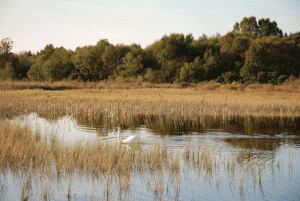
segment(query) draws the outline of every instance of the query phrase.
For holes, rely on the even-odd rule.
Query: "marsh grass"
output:
[[[239,179],[239,187],[243,188],[249,177],[252,176],[254,182],[258,182],[262,186],[264,171],[266,171],[267,157],[263,154],[258,154],[248,149],[237,149],[232,153],[227,155],[227,159],[219,156],[213,148],[204,143],[200,145],[189,143],[180,151],[169,151],[168,144],[159,141],[152,146],[146,148],[141,145],[126,146],[118,144],[105,144],[100,141],[82,144],[82,143],[71,145],[60,142],[57,138],[51,139],[32,132],[27,126],[23,127],[6,122],[0,121],[0,166],[2,176],[7,171],[11,171],[18,175],[22,175],[23,180],[21,197],[23,201],[30,198],[32,190],[32,182],[37,175],[42,182],[41,193],[44,200],[49,199],[50,195],[49,185],[54,178],[69,178],[68,198],[72,197],[72,190],[71,185],[74,175],[84,175],[90,178],[102,180],[105,184],[104,196],[109,200],[114,199],[113,193],[116,188],[121,197],[129,193],[132,184],[131,177],[138,175],[150,174],[150,178],[146,182],[153,193],[158,199],[162,199],[167,189],[173,186],[177,199],[179,198],[182,174],[189,174],[194,171],[203,176],[209,183],[216,182],[219,186],[222,182],[223,172],[220,176],[220,171],[226,166],[228,176],[233,184],[235,179]],[[278,161],[275,166],[280,168],[282,162]],[[170,182],[165,182],[166,177],[171,178]],[[219,152],[223,152],[220,147]]]
[[[68,115],[88,125],[104,125],[104,134],[111,128],[116,126],[125,127],[133,127],[141,122],[159,133],[166,134],[183,131],[186,133],[205,129],[210,123],[204,119],[209,118],[219,125],[224,124],[229,130],[232,117],[241,116],[243,122],[238,122],[246,125],[254,123],[248,119],[253,118],[257,119],[267,117],[280,118],[279,126],[285,127],[296,122],[286,122],[285,117],[300,117],[299,89],[288,85],[277,86],[265,85],[251,85],[207,83],[184,85],[149,85],[93,83],[28,83],[4,83],[0,98],[0,118],[4,119],[34,112],[40,116],[49,119],[55,119],[61,116]],[[21,197],[24,201],[30,197],[32,189],[31,183],[33,175],[38,175],[43,182],[42,193],[45,200],[50,196],[49,185],[54,178],[67,177],[72,178],[74,174],[86,175],[87,177],[103,179],[105,186],[104,194],[107,200],[113,199],[113,189],[119,189],[119,194],[128,192],[131,186],[131,178],[135,175],[150,174],[151,191],[159,199],[163,199],[164,189],[171,187],[169,183],[165,183],[163,177],[167,175],[173,179],[174,192],[180,192],[180,176],[183,171],[189,172],[193,170],[210,182],[216,181],[219,186],[222,182],[220,170],[225,169],[232,183],[238,178],[240,188],[244,188],[249,176],[261,187],[266,166],[266,157],[250,151],[257,148],[267,151],[273,150],[278,146],[278,142],[262,147],[253,147],[253,142],[246,142],[225,158],[217,157],[213,148],[203,144],[194,146],[188,143],[181,153],[170,151],[166,143],[159,142],[146,149],[141,146],[122,146],[118,144],[106,144],[100,141],[70,145],[63,143],[56,137],[48,137],[42,136],[37,132],[32,132],[27,126],[23,127],[0,121],[0,166],[2,175],[8,170],[17,175],[21,173],[24,179]],[[282,165],[279,160],[275,166],[282,169]],[[68,197],[72,194],[71,186],[69,186]],[[2,190],[5,184],[0,183]]]
[[[0,117],[5,118],[33,112],[48,118],[56,118],[63,115],[68,115],[78,118],[86,119],[90,122],[95,122],[101,118],[106,121],[107,125],[119,125],[124,122],[134,124],[135,119],[140,116],[147,116],[150,124],[152,117],[160,119],[160,121],[169,122],[173,125],[175,129],[187,127],[186,122],[196,127],[199,126],[199,122],[203,116],[208,116],[221,117],[225,120],[230,117],[237,116],[254,116],[258,117],[267,116],[272,117],[277,116],[284,117],[288,116],[295,117],[299,117],[300,113],[299,92],[277,91],[275,86],[268,86],[257,89],[252,89],[248,86],[242,91],[226,89],[226,85],[221,85],[217,88],[213,90],[207,90],[203,87],[188,88],[184,89],[178,88],[157,88],[118,90],[110,90],[106,89],[100,90],[68,90],[60,91],[30,90],[2,91],[0,98]]]

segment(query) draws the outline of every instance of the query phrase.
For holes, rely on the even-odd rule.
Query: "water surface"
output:
[[[70,192],[69,199],[76,200],[181,200],[299,200],[300,192],[300,143],[299,132],[300,118],[285,118],[275,117],[271,118],[235,117],[228,119],[205,117],[196,124],[189,122],[184,122],[179,125],[164,118],[154,117],[149,118],[139,117],[134,124],[129,125],[123,124],[106,126],[101,120],[97,123],[82,119],[76,119],[66,116],[51,120],[40,117],[36,114],[32,114],[20,116],[9,120],[12,124],[20,124],[28,126],[34,131],[38,130],[43,135],[49,137],[55,137],[68,144],[85,143],[98,140],[109,143],[117,143],[117,136],[113,131],[113,127],[118,126],[122,128],[122,139],[132,135],[138,135],[142,138],[144,148],[151,147],[158,141],[166,142],[169,151],[182,155],[187,145],[194,149],[198,148],[209,150],[216,163],[212,170],[205,168],[192,168],[193,164],[187,160],[180,160],[183,168],[175,174],[165,170],[140,174],[136,173],[131,174],[130,178],[120,177],[107,178],[104,174],[103,178],[94,178],[87,175],[79,174],[50,179],[47,185],[49,189],[49,199],[54,200],[68,200],[68,192]],[[5,200],[13,199],[17,200],[21,199],[22,190],[27,181],[28,177],[7,171],[1,173],[1,197]],[[32,175],[32,189],[30,199],[34,200],[42,198],[42,187],[45,182]],[[238,159],[234,162],[239,164],[234,170],[229,167],[235,154],[241,151],[249,155],[251,163]],[[110,178],[112,187],[108,192],[107,182]],[[129,186],[122,186],[129,183]]]

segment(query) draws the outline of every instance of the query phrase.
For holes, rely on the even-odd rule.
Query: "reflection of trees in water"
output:
[[[295,134],[299,134],[300,124],[300,118],[277,117],[250,117],[252,116],[246,117],[247,116],[243,117],[235,117],[231,118],[223,124],[223,130],[230,133],[235,134],[242,134],[251,135],[256,134],[273,135],[277,135],[285,132]]]
[[[200,118],[196,120],[175,120],[162,116],[155,116],[146,119],[145,123],[148,128],[152,129],[156,132],[163,135],[168,134],[177,134],[195,132],[205,132],[206,129],[221,129],[222,131],[234,134],[251,135],[257,134],[270,135],[272,136],[284,133],[293,134],[299,134],[300,124],[300,118],[273,117],[273,118],[262,117],[258,118],[254,117],[240,117],[238,116],[230,118],[225,119],[212,116],[207,116]]]
[[[219,129],[225,132],[234,134],[249,135],[260,134],[272,136],[285,133],[288,134],[299,134],[300,126],[300,118],[276,117],[264,117],[242,116],[227,117],[227,118],[212,116],[205,116],[192,119],[179,118],[179,117],[170,118],[169,116],[163,115],[156,116],[152,115],[145,116],[143,115],[139,115],[132,118],[119,118],[113,121],[102,116],[98,118],[90,118],[81,116],[76,118],[77,122],[82,125],[95,128],[103,131],[118,126],[124,129],[134,129],[144,125],[148,128],[153,130],[156,134],[166,135],[187,134],[193,132],[205,132],[206,129]]]
[[[81,117],[77,117],[77,122],[82,125],[89,127],[94,127],[99,135],[106,135],[113,126],[119,126],[123,129],[129,129],[133,130],[143,125],[152,130],[154,134],[165,135],[175,135],[188,134],[194,132],[203,133],[208,129],[218,129],[227,133],[251,136],[251,138],[226,138],[224,141],[234,146],[247,149],[255,149],[268,151],[272,151],[276,149],[284,139],[286,136],[295,135],[295,138],[290,138],[288,143],[300,145],[299,131],[300,129],[300,118],[274,117],[256,117],[248,116],[250,117],[237,116],[223,119],[223,117],[210,116],[206,116],[189,120],[185,120],[175,117],[174,119],[164,115],[156,116],[149,116],[139,115],[134,118],[126,119],[119,119],[117,123],[113,123],[103,117],[90,119]],[[259,137],[254,137],[255,134],[264,135]],[[278,137],[273,137],[278,135]]]
[[[203,132],[204,131],[204,127],[201,119],[195,120],[186,120],[184,121],[180,119],[171,119],[163,115],[159,116],[153,116],[145,118],[145,124],[148,128],[152,129],[155,133],[163,135],[171,135],[182,134],[186,134],[197,131],[199,132]]]
[[[231,145],[245,149],[257,149],[267,151],[272,151],[276,149],[279,145],[282,140],[283,139],[277,138],[226,138],[222,141],[232,144]]]

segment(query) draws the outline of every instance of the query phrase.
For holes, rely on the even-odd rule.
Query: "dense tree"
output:
[[[152,45],[151,45],[145,48],[144,53],[144,60],[143,58],[144,68],[146,69],[151,68],[153,70],[159,70],[161,66],[160,65],[155,57],[154,52],[156,48],[157,44],[158,46],[159,41],[154,42]]]
[[[265,73],[277,73],[277,75],[282,75],[293,74],[297,76],[299,75],[299,57],[290,53],[297,50],[299,54],[299,49],[295,48],[295,41],[291,41],[287,42],[282,38],[275,36],[270,37],[262,38],[258,38],[254,40],[248,50],[246,51],[245,64],[241,70],[240,75],[246,80],[250,79],[251,80],[256,79],[264,82],[266,75]]]
[[[255,35],[259,35],[259,31],[256,19],[256,17],[252,16],[250,17],[244,17],[242,21],[240,23],[236,23],[234,26],[233,32],[236,33],[249,33]]]
[[[180,63],[175,60],[168,60],[164,61],[159,72],[158,79],[159,82],[162,82],[171,83],[175,81],[178,75],[178,70],[179,72],[181,65],[182,67],[182,63]]]
[[[185,37],[183,34],[172,34],[169,36],[163,36],[163,38],[159,41],[155,47],[154,54],[155,57],[160,64],[162,64],[167,61],[175,61],[175,60],[179,62],[187,62],[191,59],[190,57],[193,50],[192,45],[193,40],[193,36],[190,34]]]
[[[283,37],[283,35],[282,30],[277,27],[277,25],[276,21],[271,22],[269,18],[263,19],[265,18],[263,18],[259,20],[258,23],[259,32],[260,36],[276,36]]]
[[[220,49],[220,60],[219,64],[221,69],[221,73],[224,73],[230,71],[234,72],[238,74],[240,70],[240,68],[244,65],[245,57],[245,53],[249,48],[252,39],[249,34],[235,34],[231,32],[230,32],[220,39],[219,43]]]
[[[192,53],[190,54],[193,61],[196,57],[201,57],[199,58],[203,59],[205,51],[208,49],[211,49],[213,53],[215,53],[219,51],[219,48],[218,43],[220,39],[220,35],[213,36],[209,38],[204,34],[197,39],[199,40],[194,40],[192,43]]]
[[[16,78],[15,67],[16,69],[19,63],[18,59],[12,52],[11,54],[11,50],[13,46],[13,41],[9,38],[4,38],[6,39],[2,39],[0,43],[0,79],[3,80],[10,79],[14,79]]]
[[[68,78],[74,69],[74,65],[71,61],[71,57],[74,53],[70,51],[68,51],[62,47],[55,49],[55,50],[51,55],[49,59],[43,63],[42,68],[42,73],[44,78],[49,81],[56,81],[61,80],[65,78]]]
[[[30,69],[27,74],[29,79],[35,81],[41,81],[45,80],[45,79],[43,71],[43,65],[52,55],[55,51],[53,44],[47,44],[44,49],[39,52],[37,52],[37,54],[31,57],[31,61],[32,65],[31,65]]]
[[[42,67],[45,61],[46,61],[46,57],[42,54],[40,55],[34,56],[31,58],[33,63],[30,68],[30,69],[27,74],[29,79],[33,81],[43,81],[44,79],[44,77],[42,71],[43,68]]]
[[[73,55],[71,59],[74,65],[75,69],[72,75],[72,78],[84,81],[98,81],[107,78],[108,74],[108,70],[104,68],[102,57],[103,49],[104,47],[99,46],[86,46],[81,48],[79,47],[77,48],[74,55]],[[108,46],[105,47],[106,49]]]
[[[48,81],[56,81],[64,79],[67,79],[74,69],[74,66],[71,60],[71,56],[73,55],[73,52],[62,47],[58,48],[54,48],[53,44],[49,44],[42,50],[35,55],[32,55],[31,52],[22,54],[18,57],[22,58],[20,64],[26,69],[20,68],[19,71],[23,70],[21,74],[24,78],[23,74],[26,70],[28,71],[27,75],[30,80],[39,81],[47,80]],[[29,63],[31,64],[30,69],[25,66]]]
[[[216,79],[221,72],[218,68],[218,62],[219,56],[217,54],[213,54],[211,47],[210,49],[207,49],[204,54],[204,59],[205,63],[203,64],[204,70],[205,80],[207,80]]]
[[[147,68],[144,78],[146,81],[151,82],[156,82],[158,81],[157,77],[156,72],[153,71],[152,68]]]
[[[24,51],[26,52],[21,52],[16,55],[19,61],[18,64],[15,69],[15,72],[17,79],[21,80],[29,78],[27,76],[27,74],[30,69],[32,63],[30,59],[33,56],[31,52],[30,51],[28,52]]]
[[[4,38],[6,39],[2,39],[0,43],[0,54],[2,54],[6,53],[6,54],[10,52],[13,46],[13,41],[9,38]]]
[[[41,52],[37,54],[39,55],[40,54],[44,55],[46,59],[49,59],[53,53],[54,53],[55,49],[53,44],[49,44],[47,45],[46,45],[44,49],[40,51]]]
[[[108,41],[107,39],[102,39],[98,41],[97,44],[98,49],[102,52],[103,55],[104,52],[106,47],[110,45],[111,45]]]
[[[184,63],[184,66],[180,68],[179,81],[182,82],[195,82],[204,81],[206,76],[206,72],[201,61],[199,57],[197,57],[194,62],[190,63]]]
[[[94,45],[79,47],[73,52],[62,47],[56,48],[50,43],[44,49],[34,54],[30,52],[23,52],[16,54],[11,52],[13,42],[8,38],[3,39],[0,44],[0,79],[27,79],[40,81],[72,80],[91,81],[112,80],[124,82],[140,82],[144,81],[153,82],[194,82],[214,80],[221,82],[228,82],[237,81],[246,82],[281,83],[291,75],[300,76],[300,33],[291,34],[284,37],[276,22],[266,18],[261,19],[257,22],[256,17],[243,17],[241,22],[236,22],[232,31],[223,36],[217,34],[209,37],[203,33],[197,40],[190,34],[186,35],[174,33],[163,37],[144,49],[139,44],[126,45],[120,44],[114,45],[109,43],[107,39],[100,40]]]
[[[272,23],[269,18],[263,18],[258,21],[257,23],[256,19],[257,18],[253,16],[249,17],[250,18],[244,17],[243,19],[240,23],[236,22],[233,28],[233,33],[250,33],[250,34],[264,37],[265,36],[278,36],[283,37],[283,35],[282,30],[278,28],[276,21],[272,21]]]
[[[128,52],[122,59],[122,64],[118,66],[118,70],[120,75],[124,77],[137,77],[137,72],[142,70],[143,69],[143,65],[141,62],[142,58],[141,55],[139,55],[135,57],[132,52]]]
[[[111,75],[115,74],[118,66],[122,64],[122,57],[124,57],[130,50],[130,48],[129,47],[122,44],[117,44],[116,46],[112,45],[107,46],[103,55],[102,54],[102,59],[105,66],[106,72],[107,70],[107,75]]]

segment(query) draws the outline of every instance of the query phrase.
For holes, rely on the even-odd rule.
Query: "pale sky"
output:
[[[279,27],[283,32],[292,33],[300,31],[300,0],[153,0],[149,1],[135,0],[128,0],[124,1],[118,0],[12,0],[0,0],[0,40],[7,37],[11,38],[14,43],[12,51],[16,53],[24,50],[35,52],[41,50],[48,44],[52,44],[56,47],[64,46],[67,49],[75,50],[77,46],[94,45],[101,39],[108,39],[109,43],[116,44],[121,43],[127,45],[135,43],[139,44],[144,48],[158,40],[165,35],[172,33],[180,33],[187,34],[192,33],[195,39],[204,34],[211,36],[217,33],[224,35],[233,29],[234,24],[241,21],[245,17],[255,16],[257,20],[264,18],[270,18],[271,21],[276,21]]]

